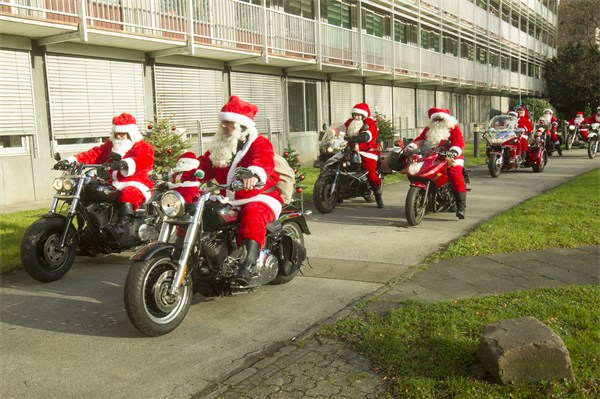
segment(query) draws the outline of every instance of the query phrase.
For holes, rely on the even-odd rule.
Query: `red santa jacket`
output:
[[[373,159],[377,162],[379,151],[379,146],[377,142],[378,132],[377,126],[375,122],[370,116],[364,119],[364,123],[368,125],[371,137],[369,141],[360,143],[356,143],[352,141],[352,137],[347,136],[345,137],[348,142],[348,145],[354,148],[358,144],[358,153],[362,156]],[[343,125],[347,128],[353,120],[353,118],[349,118]]]
[[[575,119],[577,119],[577,115],[576,117],[569,120],[569,125],[581,124],[585,124],[590,122],[589,121],[587,118],[583,117],[582,118],[579,122],[576,123]]]
[[[193,170],[176,173],[171,173],[169,176],[169,188],[175,190],[181,194],[186,202],[189,203],[196,202],[199,196],[199,192],[200,180],[193,174],[197,171],[194,168]]]
[[[236,153],[229,167],[215,167],[209,157],[210,151],[199,157],[200,164],[198,168],[204,171],[205,175],[201,180],[202,182],[214,179],[220,184],[227,184],[232,181],[235,170],[239,167],[244,167],[249,169],[258,177],[260,182],[265,183],[262,188],[250,190],[241,190],[234,193],[230,192],[224,193],[232,205],[239,206],[252,202],[263,202],[271,208],[277,218],[281,212],[283,200],[275,186],[280,179],[275,171],[274,152],[271,142],[253,130],[248,136],[241,150]]]
[[[596,113],[598,114],[592,114],[588,120],[590,124],[596,123],[600,123],[600,113]]]
[[[458,124],[448,130],[448,137],[441,139],[435,148],[445,147],[449,150],[455,151],[460,155],[454,158],[455,162],[455,165],[464,166],[464,158],[463,154],[464,146],[464,138],[462,133]],[[427,139],[428,137],[429,127],[426,127],[419,136],[415,137],[409,145],[414,144],[417,148],[421,148]]]
[[[120,190],[126,187],[137,187],[148,201],[151,195],[150,189],[154,187],[154,183],[149,177],[149,172],[152,170],[154,162],[154,150],[152,146],[143,139],[134,143],[132,147],[125,154],[122,159],[128,166],[127,171],[113,170],[110,171],[111,177],[110,183],[116,188]],[[85,163],[98,164],[110,162],[110,154],[114,145],[110,138],[101,145],[74,156],[78,163]]]

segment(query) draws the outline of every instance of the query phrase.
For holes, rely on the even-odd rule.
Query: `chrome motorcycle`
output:
[[[598,144],[600,132],[600,123],[592,123],[589,129],[587,141],[587,151],[589,159],[593,159],[596,155],[598,148]]]
[[[230,204],[219,192],[223,190],[237,191],[243,189],[243,180],[252,176],[252,172],[244,168],[237,168],[232,184],[201,187],[201,193],[198,202],[187,204],[177,191],[168,191],[162,196],[161,207],[165,215],[161,232],[157,241],[150,243],[136,252],[132,257],[133,262],[126,279],[124,289],[124,303],[129,320],[141,332],[149,336],[158,336],[171,332],[185,319],[195,291],[206,297],[235,295],[250,292],[265,284],[283,284],[292,280],[297,274],[306,257],[303,234],[310,234],[305,217],[310,215],[310,211],[303,212],[294,205],[285,205],[278,219],[267,225],[266,244],[259,254],[254,275],[248,285],[240,285],[235,278],[239,264],[246,256],[244,248],[237,248],[236,240],[240,225],[240,208]]]
[[[158,206],[162,194],[161,190],[154,190],[151,198],[137,209],[127,226],[125,231],[118,241],[105,231],[105,226],[115,222],[118,217],[118,199],[121,192],[107,182],[110,176],[107,171],[111,169],[111,163],[101,164],[69,163],[60,159],[60,155],[56,153],[54,170],[62,170],[64,174],[54,180],[53,187],[56,191],[49,210],[31,225],[25,232],[21,243],[20,254],[23,267],[31,277],[41,282],[51,282],[61,279],[70,269],[77,255],[89,256],[93,257],[99,254],[117,253],[137,247],[157,238],[161,227],[163,215]],[[121,159],[117,153],[113,156]]]

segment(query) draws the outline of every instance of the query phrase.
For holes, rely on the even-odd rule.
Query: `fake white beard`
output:
[[[443,140],[448,139],[450,135],[449,129],[445,121],[437,122],[432,121],[428,125],[429,129],[426,135],[426,139],[423,144],[423,148],[433,148],[437,147],[439,143]]]
[[[248,135],[241,132],[241,126],[236,122],[234,129],[229,136],[225,136],[222,126],[218,125],[214,140],[210,149],[209,148],[210,154],[209,158],[215,167],[223,168],[229,166],[233,158],[233,156],[237,151],[238,141]]]
[[[592,119],[592,123],[599,123],[600,121],[600,113],[598,113],[594,115],[591,119]]]
[[[539,119],[539,120],[544,122],[542,123],[549,124],[551,120],[551,115],[547,114],[542,114]]]
[[[346,130],[346,136],[348,137],[352,137],[357,136],[364,123],[362,120],[352,120]]]
[[[574,123],[576,124],[580,124],[583,120],[584,118],[582,116],[578,116],[574,119]]]
[[[119,139],[115,137],[114,137],[110,139],[112,140],[113,146],[112,151],[117,153],[123,157],[132,147],[134,143],[129,139]]]

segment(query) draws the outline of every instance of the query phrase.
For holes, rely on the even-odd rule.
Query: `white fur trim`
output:
[[[449,148],[449,151],[456,151],[460,157],[461,153],[462,155],[462,150],[461,148],[456,146],[453,146]]]
[[[248,169],[253,172],[257,177],[258,175],[259,180],[264,183],[267,181],[267,176],[265,171],[262,167],[256,166],[249,166]]]
[[[464,166],[464,159],[454,159],[454,165],[457,166]]]
[[[412,142],[408,144],[407,147],[408,148],[417,149],[418,147],[418,145],[414,142]]]
[[[253,127],[249,132],[249,133],[242,149],[236,153],[236,155],[232,161],[227,176],[227,184],[231,183],[234,174],[236,169],[237,169],[238,165],[241,160],[246,154],[251,146],[258,136],[257,132]]]
[[[361,151],[358,151],[359,154],[364,157],[367,158],[377,161],[379,158],[379,156],[373,153]]]
[[[139,131],[138,127],[134,124],[129,124],[131,125],[112,125],[112,132],[115,133],[128,133],[131,139],[134,143],[142,140],[143,138],[142,134]]]
[[[454,117],[444,112],[436,112],[438,113],[433,113],[430,118],[431,121],[437,117],[440,117],[445,121],[447,126],[450,128],[455,126],[459,122]]]
[[[149,188],[145,185],[142,183],[137,181],[133,181],[121,182],[115,179],[114,178],[116,174],[117,173],[113,172],[113,180],[112,185],[116,188],[120,190],[122,190],[126,187],[130,187],[132,186],[138,188],[142,193],[147,201],[151,196],[151,192]]]
[[[197,159],[187,158],[182,158],[177,161],[176,167],[172,169],[173,174],[174,173],[188,171],[190,171],[199,167],[200,163],[201,162]]]
[[[66,158],[66,162],[67,161],[71,163],[76,162],[74,163],[78,163],[77,158],[74,156],[70,156]]]
[[[368,113],[364,110],[357,108],[352,108],[351,113],[356,113],[364,116],[365,118],[368,117]]]
[[[236,200],[230,200],[231,204],[235,206],[241,206],[253,202],[262,202],[269,206],[273,211],[275,215],[275,220],[279,217],[282,207],[281,203],[273,197],[263,194],[259,194],[259,195],[248,198]]]
[[[200,182],[198,181],[185,181],[187,182],[173,183],[169,182],[168,184],[169,188],[189,187],[198,187],[200,186]]]
[[[217,115],[220,121],[229,121],[236,122],[248,128],[256,127],[254,121],[250,118],[244,115],[236,113],[230,112],[221,112]]]
[[[132,158],[126,158],[122,160],[126,163],[128,167],[127,171],[121,171],[122,174],[126,177],[128,177],[134,174],[136,170],[136,164],[134,159]]]

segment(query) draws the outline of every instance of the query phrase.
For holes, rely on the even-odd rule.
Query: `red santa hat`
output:
[[[433,107],[428,110],[428,116],[431,121],[437,118],[441,118],[446,124],[449,128],[455,126],[458,122],[454,117],[450,115],[450,111],[447,109]]]
[[[579,116],[583,116],[583,112],[577,112],[576,115]]]
[[[362,115],[366,118],[370,117],[371,113],[370,112],[369,106],[365,103],[359,103],[354,106],[351,111],[352,114],[358,114]]]
[[[220,121],[227,121],[239,123],[241,125],[253,129],[255,126],[254,117],[258,111],[258,107],[256,105],[243,101],[237,96],[230,96],[228,102],[222,108],[218,116]]]
[[[193,152],[189,151],[182,154],[178,159],[175,168],[171,169],[173,173],[184,172],[193,170],[198,168],[200,163],[196,156]]]
[[[143,138],[137,127],[136,120],[131,114],[123,113],[112,118],[112,133],[128,133],[130,138],[134,142],[138,142]]]

